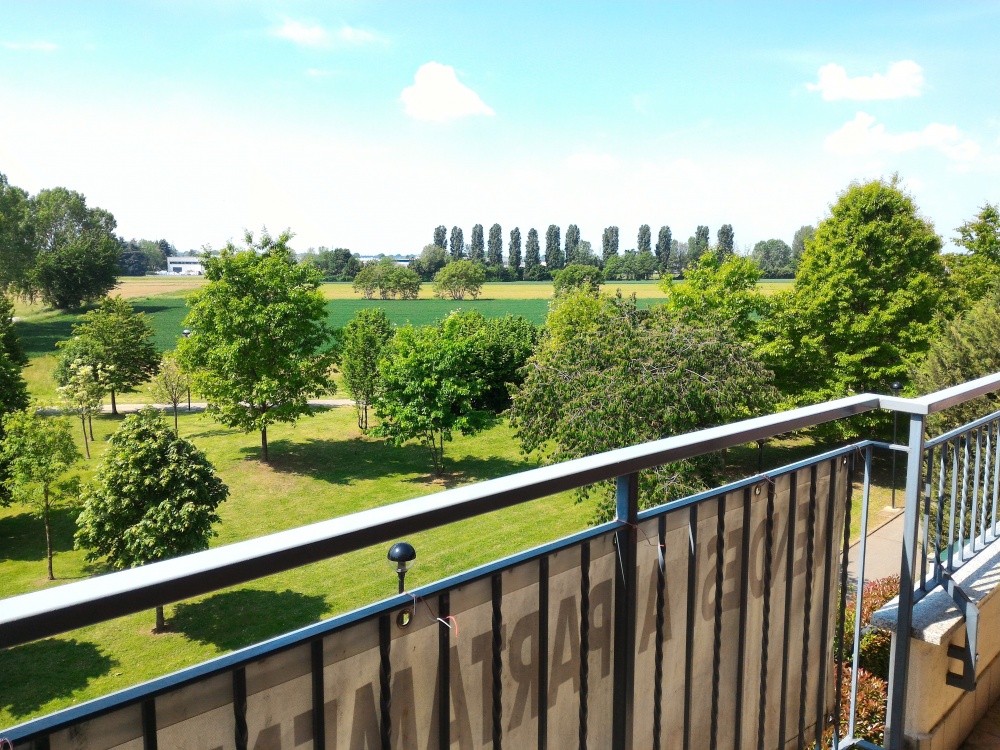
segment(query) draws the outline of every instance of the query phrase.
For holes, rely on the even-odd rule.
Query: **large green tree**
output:
[[[434,229],[433,238],[433,243],[443,250],[447,248],[446,240],[447,234],[447,228],[443,225],[439,225]]]
[[[638,231],[636,248],[638,253],[647,252],[652,253],[651,238],[651,227],[647,224],[642,224]]]
[[[538,232],[533,227],[528,231],[524,261],[524,272],[525,278],[528,278],[529,274],[539,267],[541,262]]]
[[[128,301],[119,296],[102,298],[99,307],[86,313],[81,322],[73,327],[74,335],[94,342],[101,353],[101,363],[107,378],[107,385],[110,393],[112,414],[118,415],[116,394],[129,392],[148,380],[156,371],[159,361],[159,355],[152,340],[153,330],[145,313],[137,313]]]
[[[104,457],[84,495],[84,509],[77,520],[76,546],[88,550],[87,560],[104,558],[114,569],[121,570],[207,549],[211,538],[217,534],[211,526],[221,520],[216,510],[230,492],[202,451],[173,432],[158,410],[148,408],[127,417],[110,439]],[[164,621],[162,605],[156,610],[156,631],[164,630]]]
[[[733,255],[721,264],[715,254],[706,253],[698,261],[696,265],[687,272],[683,283],[674,283],[669,279],[661,279],[660,286],[668,296],[667,306],[689,324],[730,328],[742,343],[750,344],[760,320],[767,312],[767,301],[756,285],[762,274],[752,259]]]
[[[811,225],[802,225],[794,234],[792,244],[792,261],[793,273],[797,273],[798,268],[808,243],[812,241],[815,236],[816,229]]]
[[[37,251],[26,291],[29,296],[40,296],[45,303],[58,309],[75,307],[102,297],[117,284],[120,243],[114,232],[117,223],[111,213],[99,208],[89,208],[82,194],[62,188],[41,191],[31,199],[32,220]]]
[[[353,319],[343,328],[340,355],[340,367],[346,387],[355,404],[359,430],[367,433],[369,425],[369,410],[372,406],[381,384],[379,363],[384,357],[394,334],[394,326],[381,308],[358,309]]]
[[[955,244],[964,249],[966,254],[949,254],[945,259],[960,307],[967,308],[998,288],[1000,284],[1000,206],[986,203],[972,220],[965,222],[956,229],[958,235],[954,240]]]
[[[563,268],[565,264],[565,258],[561,249],[560,227],[553,224],[548,227],[546,234],[546,251],[545,260],[547,269],[551,272]]]
[[[486,261],[486,265],[497,268],[503,265],[503,259],[502,252],[503,244],[502,231],[501,227],[498,223],[494,223],[490,228]]]
[[[417,273],[423,281],[431,281],[436,273],[447,264],[448,260],[447,253],[445,249],[435,244],[430,244],[423,248],[420,255],[412,261],[409,266],[411,270]]]
[[[8,498],[28,505],[43,521],[45,533],[48,580],[54,580],[50,519],[53,508],[75,495],[77,485],[72,480],[63,482],[64,475],[79,457],[68,423],[64,418],[44,417],[32,408],[8,413],[2,420],[4,438],[0,445],[0,461],[7,466],[7,475],[4,481]]]
[[[524,452],[541,456],[546,463],[554,463],[670,436],[756,414],[770,407],[773,397],[769,373],[726,327],[690,325],[663,306],[639,311],[634,299],[600,296],[581,290],[554,299],[538,348],[526,367],[525,385],[514,396],[511,420]],[[641,504],[646,507],[702,489],[719,479],[717,458],[674,463],[640,475]],[[598,493],[597,520],[613,517],[613,488],[606,487]]]
[[[619,246],[619,228],[616,226],[610,226],[604,229],[602,236],[602,262],[606,262],[610,257],[618,254]]]
[[[0,445],[4,437],[2,422],[5,415],[27,408],[29,401],[27,385],[22,374],[22,369],[28,362],[23,352],[13,325],[13,305],[10,299],[0,293]],[[0,459],[0,506],[10,499],[10,494],[4,484],[9,474],[7,461]]]
[[[482,224],[475,224],[472,229],[471,240],[468,259],[473,262],[480,263],[485,263],[484,229]]]
[[[568,265],[577,262],[577,255],[581,237],[578,225],[574,224],[570,224],[567,228],[565,238],[565,264]]]
[[[720,263],[724,261],[735,254],[735,240],[733,228],[731,224],[722,224],[717,233],[717,246],[716,250]]]
[[[690,262],[695,262],[710,248],[710,231],[708,225],[698,225],[696,232],[692,240],[689,240],[689,251],[692,255]]]
[[[516,227],[510,231],[510,238],[508,248],[508,265],[514,275],[515,281],[520,277],[522,256],[521,247],[521,236],[519,227]]]
[[[785,242],[779,239],[770,239],[756,243],[752,251],[751,257],[760,269],[763,278],[775,279],[780,278],[793,278],[795,273],[792,256],[792,250]]]
[[[763,325],[760,353],[774,370],[779,388],[798,403],[811,403],[861,392],[888,392],[891,382],[905,380],[908,360],[925,352],[936,329],[935,318],[943,294],[944,274],[940,254],[941,242],[930,223],[921,217],[911,197],[903,192],[895,179],[852,184],[832,206],[830,215],[818,226],[814,240],[807,244],[793,291],[774,297],[775,311]]]
[[[31,291],[30,274],[33,267],[36,251],[34,226],[32,219],[31,203],[27,192],[15,186],[10,185],[5,175],[0,172],[0,293],[10,290],[20,293]]]
[[[458,260],[448,264],[437,273],[434,280],[434,293],[436,297],[444,299],[463,300],[468,295],[474,300],[478,298],[485,280],[485,269],[482,265],[474,263],[470,260]]]
[[[191,373],[195,389],[208,399],[210,412],[223,424],[246,432],[261,431],[261,460],[268,462],[267,428],[270,424],[296,421],[302,414],[309,414],[308,398],[334,390],[330,369],[335,359],[318,272],[308,264],[297,264],[287,243],[292,236],[286,232],[274,238],[264,232],[257,242],[248,231],[243,249],[230,244],[217,256],[204,255],[206,284],[189,297],[190,310],[183,325],[192,331],[191,337],[179,340],[179,361]]]
[[[450,235],[450,254],[451,260],[459,260],[465,258],[465,247],[463,230],[457,226],[453,226]]]
[[[670,257],[673,242],[671,230],[669,226],[665,225],[660,228],[655,249],[655,253],[659,266],[660,273],[664,274],[668,273]]]
[[[397,446],[415,438],[430,451],[434,472],[439,475],[443,472],[444,444],[452,439],[453,433],[476,434],[489,423],[490,413],[476,405],[484,390],[484,384],[477,370],[477,354],[473,338],[465,334],[460,316],[453,314],[436,325],[418,328],[408,325],[398,329],[387,354],[380,364],[382,385],[375,403],[375,411],[380,420],[373,433],[390,438]]]

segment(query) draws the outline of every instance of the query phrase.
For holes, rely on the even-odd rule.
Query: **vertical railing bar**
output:
[[[826,679],[827,675],[826,649],[829,635],[830,595],[835,543],[834,522],[836,495],[837,464],[840,459],[838,457],[830,459],[829,489],[825,530],[826,536],[826,559],[825,563],[822,594],[823,598],[820,644],[821,653],[819,678],[817,691],[815,741],[817,746],[821,744],[824,728]]]
[[[390,617],[387,613],[379,616],[379,650],[380,668],[379,672],[380,686],[380,734],[381,750],[391,750],[391,663],[390,659],[391,637],[391,630]]]
[[[952,442],[952,476],[949,512],[948,551],[948,573],[954,573],[954,550],[956,527],[955,529],[958,498],[959,450],[960,435]]]
[[[247,750],[248,746],[247,705],[246,678],[245,668],[241,667],[233,670],[233,699],[234,721],[234,742],[236,750]]]
[[[890,676],[886,728],[887,750],[902,750],[904,739],[904,723],[914,597],[914,577],[916,570],[916,548],[921,470],[922,466],[925,425],[925,416],[913,414],[910,418],[905,497],[903,544],[900,561],[900,587],[898,606],[896,636],[892,641],[890,660]]]
[[[717,498],[717,518],[715,560],[713,642],[711,709],[710,740],[710,750],[717,750],[718,719],[722,638],[722,602],[723,576],[725,564],[725,520],[727,495],[723,494]]]
[[[155,699],[147,699],[141,703],[141,718],[143,737],[143,746],[144,750],[157,750],[158,746]]]
[[[438,706],[439,732],[439,745],[442,750],[449,750],[451,743],[450,731],[451,726],[450,635],[451,629],[442,624],[438,624],[439,671],[439,702]],[[446,622],[450,614],[449,594],[445,592],[438,597],[438,617]]]
[[[688,540],[689,548],[688,552],[685,651],[685,677],[683,701],[684,709],[683,749],[691,750],[691,709],[693,666],[695,601],[697,581],[696,576],[697,546],[698,504],[692,504],[689,511]]]
[[[921,565],[920,584],[923,591],[927,591],[927,562],[930,539],[930,510],[934,447],[927,448],[925,461],[926,469],[926,477],[924,485],[923,522],[923,540],[921,554]]]
[[[325,750],[326,745],[325,726],[325,692],[323,678],[323,638],[317,638],[310,643],[311,655],[312,697],[313,712],[312,717],[313,739],[313,750]]]
[[[814,463],[810,468],[810,482],[807,527],[805,590],[803,617],[803,634],[798,725],[797,729],[800,746],[804,746],[808,678],[810,670],[808,669],[811,632],[813,583],[815,560],[816,506],[817,506],[816,487],[818,479],[818,468]]]
[[[872,447],[868,445],[865,450],[865,459],[861,516],[861,530],[855,600],[855,619],[854,630],[848,734],[846,740],[855,738],[858,677],[858,661],[860,649],[861,621],[864,597],[866,550],[868,531],[868,519],[871,479]]]
[[[538,692],[537,696],[538,736],[538,750],[546,750],[547,744],[549,665],[549,556],[544,556],[539,560],[538,635]]]
[[[502,750],[503,729],[502,724],[502,672],[503,622],[502,611],[503,589],[501,572],[493,573],[491,584],[492,604],[492,729],[493,744],[492,750]],[[581,706],[586,703],[586,683],[585,679],[586,651],[582,650]],[[587,593],[589,594],[589,543],[585,542],[582,548],[586,549],[588,565],[583,571],[588,583]],[[583,640],[580,647],[584,647]]]
[[[842,708],[843,668],[845,646],[844,642],[846,619],[846,607],[848,587],[848,574],[850,546],[851,515],[853,503],[853,486],[855,467],[855,453],[843,458],[847,463],[845,497],[845,509],[843,539],[843,544],[841,552],[841,568],[838,607],[837,640],[839,651],[836,657],[837,663],[837,670],[835,694],[834,745],[840,741],[840,720]]]
[[[610,745],[613,750],[630,750],[632,746],[634,699],[634,684],[637,581],[636,554],[638,511],[639,477],[638,472],[618,477],[616,481],[616,519],[625,525],[615,533],[618,564],[615,592],[614,669],[614,689],[612,709],[612,735]]]
[[[665,552],[666,530],[666,515],[660,515],[658,519],[658,563],[656,583],[656,608],[655,631],[653,712],[653,750],[659,750],[662,743],[663,654],[665,618],[664,614],[665,602]]]
[[[942,558],[944,533],[944,518],[943,514],[945,498],[945,488],[947,460],[947,455],[949,451],[949,443],[945,442],[940,448],[940,459],[939,478],[937,498],[937,522],[935,540],[934,571],[936,582],[940,584],[944,579],[942,572],[943,562]]]
[[[971,459],[970,439],[968,431],[964,436],[963,475],[963,479],[958,532],[958,553],[960,565],[965,563],[965,528],[966,508],[968,501],[968,484]]]
[[[789,638],[790,620],[792,605],[792,590],[794,571],[795,537],[798,471],[793,471],[790,475],[790,488],[787,535],[786,566],[786,584],[784,618],[782,634],[782,661],[778,747],[784,748],[786,739],[786,722],[789,645]]]
[[[995,539],[997,535],[997,516],[998,496],[1000,496],[1000,421],[995,422],[997,433],[997,437],[994,447],[994,464],[993,479],[992,502],[992,532]]]
[[[739,614],[739,623],[735,705],[734,747],[742,748],[743,703],[746,639],[749,590],[750,545],[751,503],[751,486],[744,487],[740,570],[741,574]],[[759,494],[759,484],[757,490]]]
[[[975,460],[975,468],[970,523],[970,531],[969,544],[971,548],[971,553],[975,555],[976,549],[977,525],[979,505],[979,494],[981,463],[982,443],[982,427],[976,429],[975,434],[976,443]]]
[[[763,575],[763,610],[761,644],[761,669],[759,691],[757,750],[764,750],[765,732],[765,723],[767,703],[770,621],[774,523],[774,501],[775,489],[774,482],[769,480],[767,491],[767,501],[765,525],[765,555]]]
[[[983,485],[981,499],[981,503],[979,525],[979,536],[981,548],[985,548],[987,541],[987,511],[988,507],[987,494],[989,491],[991,462],[993,438],[993,428],[995,423],[992,422],[985,425],[986,435],[986,445],[984,450],[983,471]]]

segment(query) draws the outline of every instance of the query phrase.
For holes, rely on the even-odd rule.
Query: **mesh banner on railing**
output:
[[[514,565],[500,565],[483,577],[412,602],[405,618],[398,607],[216,674],[155,695],[47,736],[50,750],[166,749],[189,750],[288,750],[323,746],[328,750],[467,748],[587,747],[608,748],[613,731],[615,599],[620,558],[612,531]],[[637,529],[636,603],[633,738],[635,748],[781,748],[803,736],[810,745],[834,710],[833,644],[847,486],[846,457],[840,454],[794,472],[646,518]]]

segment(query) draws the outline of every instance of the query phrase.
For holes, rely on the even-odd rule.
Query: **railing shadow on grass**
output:
[[[303,441],[276,440],[269,443],[270,467],[276,472],[300,474],[333,484],[346,485],[359,480],[373,480],[396,476],[409,476],[404,481],[415,483],[425,483],[439,480],[433,474],[429,449],[412,442],[399,447],[389,442],[362,438],[343,440],[311,438]],[[527,460],[513,460],[501,457],[484,458],[465,456],[458,458],[449,457],[446,448],[445,473],[440,479],[444,486],[483,480],[515,473],[536,467],[537,463]],[[248,458],[259,458],[260,446],[248,446],[240,450]]]
[[[198,602],[177,604],[172,615],[168,617],[168,628],[200,643],[213,645],[225,651],[232,651],[318,621],[327,613],[327,603],[323,597],[306,595],[289,590],[273,591],[254,589],[243,589],[216,594]]]
[[[34,713],[52,700],[71,697],[73,693],[86,687],[91,680],[107,674],[118,665],[117,661],[106,654],[94,643],[72,639],[52,638],[30,643],[0,652],[0,673],[3,683],[11,688],[0,691],[0,710],[8,711],[15,716],[24,716]]]

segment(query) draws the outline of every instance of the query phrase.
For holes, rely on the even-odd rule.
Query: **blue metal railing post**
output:
[[[616,520],[628,524],[615,533],[615,542],[617,553],[617,574],[615,580],[614,675],[614,688],[611,747],[615,750],[631,750],[633,721],[637,580],[637,565],[636,548],[637,538],[639,474],[637,472],[616,478]]]
[[[920,503],[924,454],[924,439],[926,416],[918,414],[910,414],[905,495],[904,526],[900,573],[900,590],[898,602],[896,636],[893,640],[890,661],[890,680],[887,706],[886,737],[888,750],[902,750],[903,744],[907,679],[917,558],[918,519],[920,514]]]

